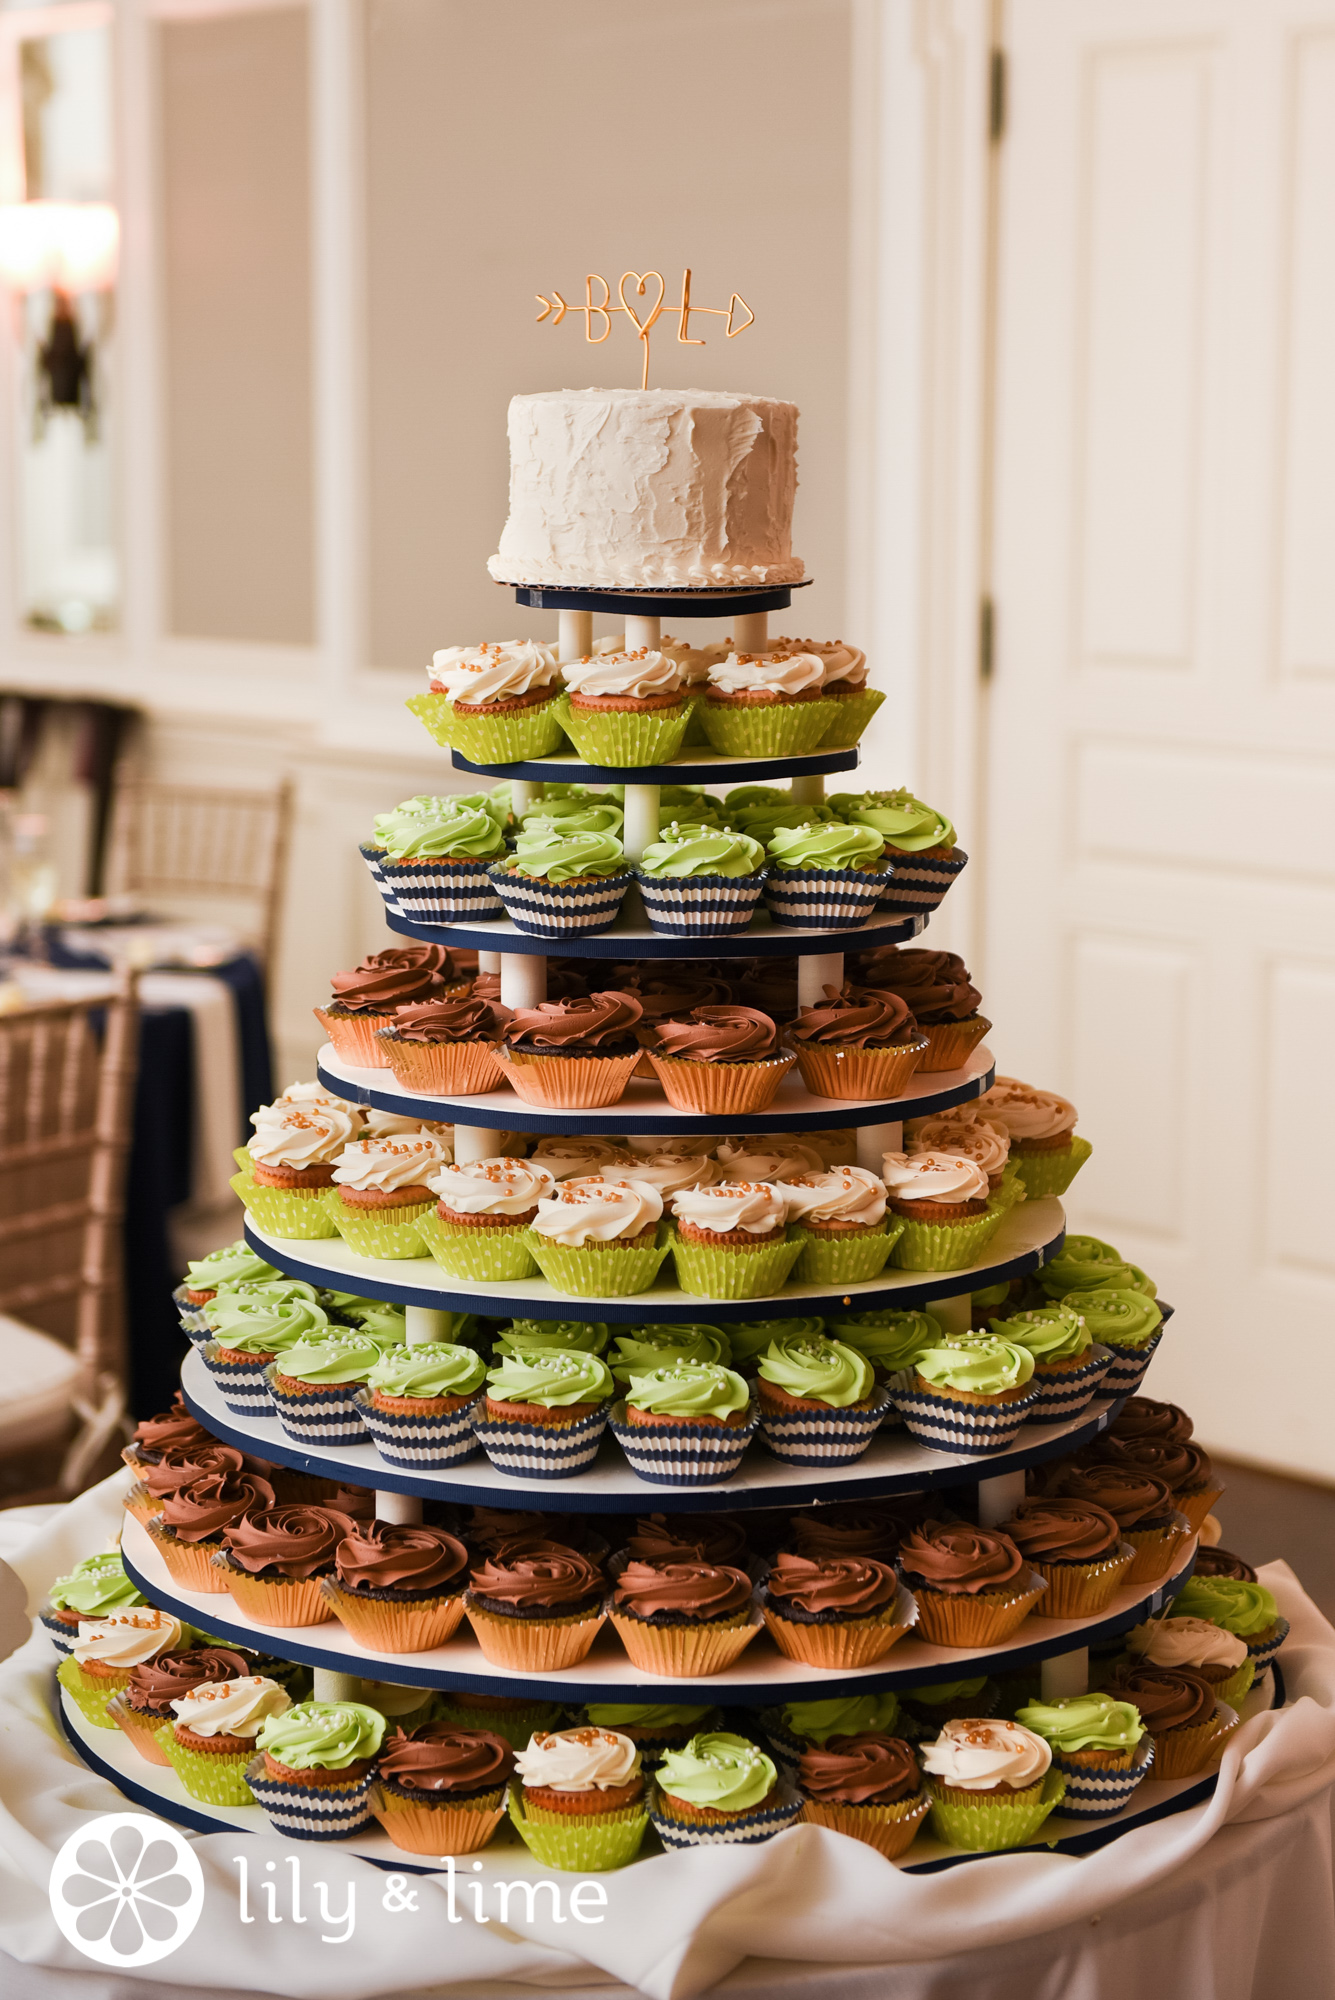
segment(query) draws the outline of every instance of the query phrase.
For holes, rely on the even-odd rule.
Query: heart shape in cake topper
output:
[[[648,387],[651,331],[665,308],[665,282],[661,271],[651,270],[645,273],[623,272],[618,286],[618,302],[613,303],[608,279],[597,273],[586,273],[584,306],[570,306],[559,291],[536,295],[540,309],[536,320],[559,326],[568,314],[585,317],[585,339],[591,344],[602,344],[611,334],[613,313],[623,312],[634,326],[642,347],[642,390]],[[754,323],[755,316],[741,296],[734,291],[727,307],[704,307],[693,303],[691,296],[691,270],[686,266],[682,276],[677,339],[681,345],[705,345],[704,339],[690,334],[691,315],[706,315],[726,319],[726,337],[730,340]],[[658,294],[643,318],[631,299],[647,300],[650,281],[657,279]]]
[[[622,307],[634,323],[640,336],[645,337],[662,312],[665,298],[665,283],[662,274],[654,269],[643,275],[632,271],[623,272],[619,285],[619,296]],[[647,319],[641,320],[626,295],[627,283],[633,280],[636,295],[642,299],[646,296],[647,283],[650,278],[656,278],[658,283],[658,296]]]

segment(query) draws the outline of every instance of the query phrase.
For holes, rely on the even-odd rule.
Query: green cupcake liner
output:
[[[892,1250],[890,1261],[896,1269],[949,1271],[965,1269],[977,1262],[1008,1212],[1006,1207],[990,1202],[987,1213],[973,1220],[960,1223],[928,1223],[906,1220],[904,1232]]]
[[[477,763],[514,762],[541,756],[560,747],[564,739],[559,709],[561,697],[553,695],[551,699],[527,708],[496,716],[461,716],[456,708],[452,710],[448,725],[450,747],[458,750],[468,759]]]
[[[450,730],[451,704],[448,696],[442,692],[428,692],[415,695],[407,700],[405,705],[423,724],[436,743],[443,748],[450,749]]]
[[[684,701],[677,709],[640,712],[606,711],[595,715],[572,709],[568,694],[560,696],[557,705],[561,726],[586,762],[606,767],[630,767],[670,762],[681,750],[691,717],[691,705]]]
[[[812,751],[821,745],[833,721],[837,704],[828,700],[740,709],[717,705],[706,700],[700,704],[699,715],[710,744],[722,754],[751,757],[788,756]]]
[[[75,1702],[86,1720],[94,1726],[114,1730],[119,1726],[107,1712],[107,1704],[119,1690],[120,1681],[101,1679],[85,1674],[79,1663],[70,1655],[65,1655],[57,1669],[57,1678]]]
[[[872,717],[887,697],[881,690],[865,688],[855,696],[834,699],[835,716],[821,742],[821,748],[829,750],[855,747]]]
[[[421,1218],[434,1212],[432,1204],[412,1204],[404,1211],[351,1209],[344,1204],[337,1189],[331,1189],[322,1199],[337,1233],[361,1256],[397,1260],[420,1258],[426,1254],[426,1246],[418,1224]],[[396,1213],[400,1219],[396,1221],[386,1219]]]
[[[1248,1656],[1224,1682],[1215,1686],[1216,1699],[1238,1711],[1251,1688],[1256,1674],[1256,1662]]]
[[[762,1298],[780,1291],[802,1253],[804,1232],[794,1228],[786,1231],[782,1241],[754,1250],[744,1248],[735,1250],[683,1241],[674,1234],[671,1244],[679,1288],[690,1295],[721,1300]]]
[[[908,1226],[903,1218],[887,1216],[885,1226],[876,1233],[847,1238],[827,1238],[802,1229],[803,1245],[792,1274],[799,1281],[840,1286],[877,1277],[882,1271],[895,1245]]]
[[[1001,1206],[1007,1210],[1027,1199],[1028,1191],[1024,1182],[1020,1177],[1015,1165],[1012,1161],[1003,1170],[1000,1183],[989,1198],[994,1206]]]
[[[932,1831],[938,1838],[953,1846],[975,1852],[994,1852],[1021,1846],[1033,1840],[1065,1795],[1065,1779],[1059,1771],[1050,1768],[1039,1800],[1020,1800],[1005,1796],[980,1796],[977,1803],[962,1803],[955,1799],[946,1802],[937,1796],[934,1780],[926,1781],[933,1796],[930,1815]]]
[[[482,1283],[531,1277],[538,1270],[529,1247],[529,1232],[523,1224],[507,1230],[469,1230],[444,1222],[433,1209],[420,1217],[415,1226],[430,1255],[449,1276]]]
[[[1077,1135],[1073,1140],[1069,1150],[1028,1155],[1014,1154],[1011,1159],[1031,1199],[1059,1198],[1064,1194],[1093,1150],[1090,1141]]]
[[[234,1807],[254,1805],[255,1799],[244,1775],[254,1750],[235,1753],[204,1753],[179,1744],[170,1730],[159,1742],[185,1789],[195,1798],[217,1806]]]
[[[322,1197],[302,1197],[283,1190],[258,1185],[249,1174],[243,1171],[232,1177],[229,1184],[260,1229],[269,1235],[290,1240],[313,1240],[334,1238],[338,1233],[325,1208]]]
[[[668,1253],[668,1242],[661,1224],[654,1245],[636,1248],[620,1248],[614,1244],[592,1243],[577,1247],[557,1244],[526,1229],[525,1245],[546,1280],[558,1290],[571,1296],[588,1298],[628,1296],[650,1289]]]
[[[689,712],[686,730],[683,740],[683,748],[707,745],[709,740],[704,728],[700,712],[703,705],[703,697],[694,691],[689,694]]]
[[[604,1872],[624,1866],[635,1859],[649,1823],[647,1810],[626,1818],[566,1816],[557,1823],[534,1823],[525,1814],[522,1796],[517,1787],[510,1790],[509,1817],[530,1852],[544,1865],[571,1872]]]

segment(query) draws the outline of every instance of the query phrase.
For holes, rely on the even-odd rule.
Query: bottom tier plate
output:
[[[197,1832],[236,1831],[263,1834],[272,1830],[262,1809],[205,1807],[186,1792],[175,1772],[147,1763],[120,1730],[94,1729],[53,1679],[57,1715],[74,1750],[89,1768],[115,1785],[131,1803]],[[1135,1828],[1191,1808],[1207,1799],[1215,1788],[1217,1768],[1191,1779],[1164,1781],[1146,1778],[1126,1810],[1091,1827],[1055,1813],[1046,1823],[1042,1839],[1031,1844],[1074,1856],[1091,1852]],[[478,1856],[468,1857],[467,1880],[481,1885],[484,1909],[494,1918],[501,1915],[494,1889],[501,1882],[548,1879],[573,1885],[582,1878],[546,1869],[532,1857],[508,1823],[503,1823],[492,1843]],[[378,1828],[339,1844],[339,1850],[388,1870],[424,1874],[448,1872],[399,1850]],[[904,1858],[890,1865],[909,1873],[932,1872],[996,1857],[952,1849],[923,1832]],[[1286,1696],[1278,1663],[1253,1688],[1242,1708],[1244,1718],[1283,1705]],[[650,1864],[663,1853],[651,1828],[634,1870]]]

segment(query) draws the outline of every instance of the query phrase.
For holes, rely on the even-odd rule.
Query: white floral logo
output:
[[[204,1895],[203,1875],[197,1856],[182,1834],[165,1822],[141,1813],[103,1815],[77,1830],[65,1841],[56,1857],[49,1883],[50,1906],[61,1933],[82,1955],[102,1965],[126,1970],[165,1959],[191,1936],[201,1915]]]

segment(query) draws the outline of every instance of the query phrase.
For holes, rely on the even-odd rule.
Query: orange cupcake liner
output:
[[[800,1818],[803,1822],[825,1827],[869,1844],[889,1860],[897,1859],[910,1847],[930,1809],[931,1800],[924,1791],[906,1799],[886,1804],[849,1804],[804,1800]]]
[[[915,1626],[913,1617],[904,1618],[898,1606],[899,1620],[871,1618],[826,1625],[809,1625],[783,1619],[767,1608],[764,1612],[765,1623],[778,1649],[791,1661],[835,1671],[867,1667],[881,1658]]]
[[[743,1115],[769,1109],[783,1080],[798,1059],[792,1052],[753,1063],[722,1064],[697,1061],[650,1052],[649,1060],[669,1103],[675,1108],[706,1115]]]
[[[403,1798],[379,1785],[372,1785],[369,1801],[372,1813],[392,1843],[403,1851],[424,1855],[456,1855],[476,1852],[490,1842],[505,1814],[504,1786],[475,1800],[423,1805]]]
[[[445,1643],[462,1623],[464,1612],[463,1592],[413,1603],[371,1598],[347,1589],[334,1578],[322,1579],[322,1594],[344,1629],[369,1651],[397,1654],[429,1650]]]
[[[222,1595],[228,1588],[223,1574],[212,1562],[218,1543],[190,1543],[162,1533],[160,1517],[155,1517],[147,1523],[148,1533],[174,1581],[195,1592]]]
[[[1123,1580],[1127,1584],[1153,1583],[1165,1576],[1173,1568],[1179,1554],[1192,1537],[1192,1531],[1184,1520],[1181,1526],[1145,1530],[1123,1529],[1123,1538],[1135,1550],[1135,1557]]]
[[[158,1739],[164,1729],[171,1727],[171,1719],[143,1715],[129,1707],[122,1695],[117,1695],[107,1704],[107,1712],[137,1751],[147,1762],[170,1769],[170,1761]]]
[[[126,1492],[123,1503],[125,1510],[146,1527],[163,1509],[163,1501],[152,1494],[142,1481],[138,1481]]]
[[[692,1627],[656,1627],[641,1620],[626,1617],[613,1608],[609,1616],[632,1663],[645,1672],[669,1678],[687,1679],[721,1673],[739,1658],[761,1629],[759,1621],[750,1613],[744,1622],[732,1625],[708,1624]]]
[[[484,1657],[492,1664],[537,1672],[554,1672],[578,1664],[586,1657],[605,1619],[603,1610],[550,1621],[505,1618],[466,1601],[466,1613]]]
[[[379,1042],[377,1030],[393,1026],[393,1016],[389,1013],[370,1013],[363,1015],[334,1015],[324,1008],[316,1007],[312,1011],[325,1030],[337,1054],[345,1061],[355,1066],[374,1067],[389,1067],[383,1043]]]
[[[1117,1556],[1096,1563],[1034,1565],[1037,1573],[1046,1579],[1047,1589],[1032,1615],[1046,1619],[1080,1618],[1092,1616],[1106,1609],[1116,1591],[1126,1579],[1136,1560],[1136,1549],[1124,1544]]]
[[[639,1050],[625,1056],[580,1058],[524,1053],[518,1054],[498,1044],[498,1060],[505,1079],[524,1101],[544,1108],[565,1109],[603,1108],[618,1103],[642,1056]]]
[[[812,1094],[837,1099],[853,1100],[893,1098],[901,1094],[920,1065],[929,1045],[925,1035],[914,1043],[882,1050],[852,1048],[840,1050],[795,1043],[796,1059],[805,1085]]]
[[[982,1592],[973,1597],[964,1592],[953,1595],[939,1594],[924,1590],[917,1593],[919,1636],[930,1643],[951,1648],[981,1648],[1001,1644],[1015,1634],[1044,1593],[1044,1585],[1038,1580],[1037,1587],[1021,1592]]]
[[[993,1024],[980,1014],[970,1019],[933,1025],[919,1024],[921,1033],[928,1039],[928,1046],[919,1064],[920,1071],[925,1074],[937,1074],[962,1067],[972,1052],[982,1041]]]
[[[267,1627],[303,1627],[330,1621],[333,1614],[321,1590],[321,1579],[263,1579],[220,1563],[219,1568],[226,1589],[239,1609],[258,1624]]]
[[[424,1043],[396,1040],[391,1032],[377,1038],[395,1078],[408,1089],[429,1094],[458,1096],[484,1093],[498,1088],[506,1074],[491,1042]]]

